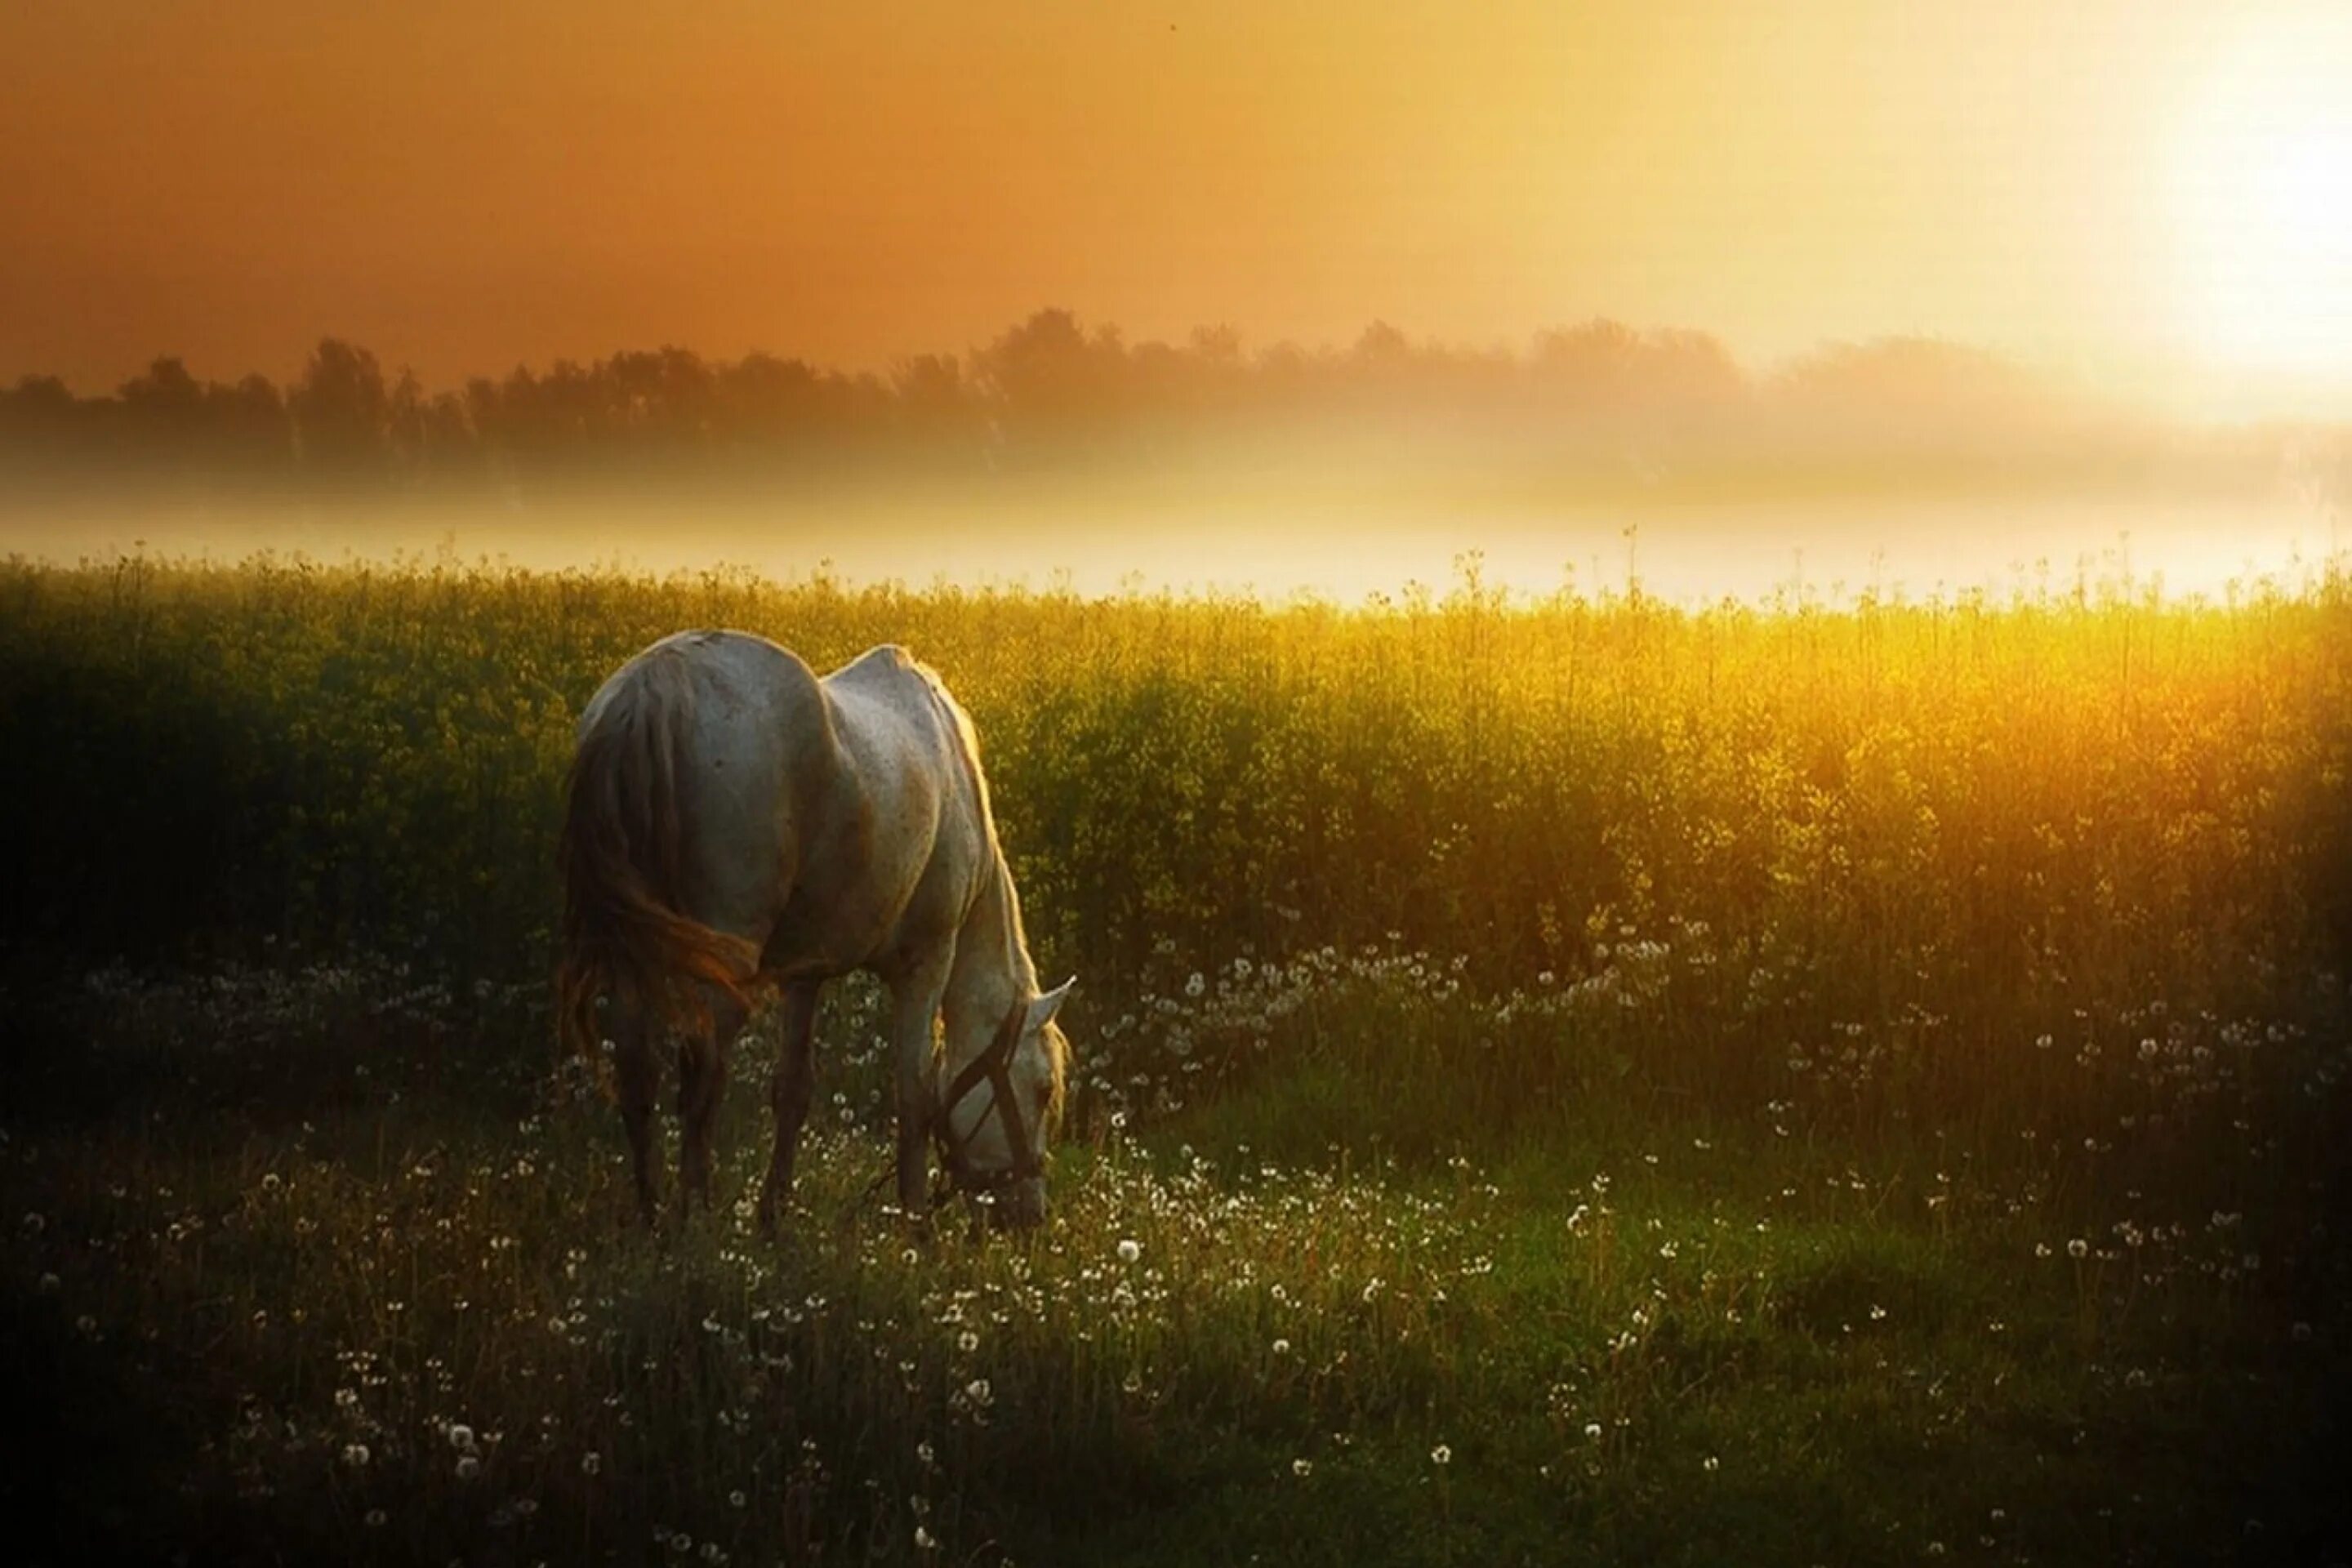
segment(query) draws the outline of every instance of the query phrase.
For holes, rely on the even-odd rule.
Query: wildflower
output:
[[[1719,1468],[1719,1460],[1717,1457],[1711,1455],[1706,1458],[1703,1462],[1703,1469],[1708,1473],[1716,1473]]]
[[[599,1475],[601,1468],[601,1455],[595,1451],[588,1451],[582,1456],[581,1468],[583,1475],[593,1477]]]
[[[958,1349],[967,1354],[975,1352],[979,1345],[979,1335],[968,1328],[958,1336]]]
[[[385,1510],[380,1508],[368,1510],[363,1518],[363,1522],[370,1528],[381,1528],[386,1523],[387,1518]]]
[[[1604,1433],[1600,1422],[1591,1422],[1587,1424],[1584,1429],[1584,1436],[1591,1441],[1599,1441]]]
[[[1440,1443],[1431,1450],[1431,1458],[1433,1463],[1441,1467],[1449,1465],[1452,1458],[1452,1451],[1449,1444]]]
[[[1311,1474],[1312,1461],[1304,1458],[1299,1458],[1293,1460],[1291,1468],[1295,1476],[1303,1479]]]
[[[353,1468],[363,1468],[370,1462],[371,1453],[366,1445],[355,1442],[346,1446],[342,1451],[342,1460]]]
[[[455,1470],[456,1477],[462,1481],[471,1481],[478,1477],[481,1467],[479,1458],[473,1453],[461,1454],[457,1461]]]
[[[1118,1243],[1117,1253],[1121,1262],[1131,1265],[1139,1260],[1141,1251],[1140,1243],[1131,1238],[1123,1238]]]
[[[983,1377],[975,1379],[967,1384],[964,1391],[968,1399],[975,1405],[985,1407],[992,1401],[992,1390],[989,1380]]]
[[[2078,1237],[2071,1240],[2067,1243],[2067,1250],[2070,1257],[2078,1260],[2084,1258],[2088,1253],[2088,1245],[2085,1239]]]
[[[1276,1356],[1287,1355],[1291,1348],[1290,1342],[1286,1338],[1276,1338],[1272,1344],[1272,1352]]]
[[[476,1436],[470,1426],[461,1423],[452,1423],[447,1429],[446,1436],[452,1447],[461,1451],[473,1449],[476,1445]]]
[[[939,1543],[924,1525],[919,1523],[915,1528],[913,1533],[913,1542],[918,1551],[930,1551],[936,1549]]]

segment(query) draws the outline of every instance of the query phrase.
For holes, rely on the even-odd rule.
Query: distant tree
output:
[[[140,423],[163,429],[184,433],[200,419],[205,400],[205,391],[176,356],[155,358],[145,373],[122,384],[116,394],[119,401]]]
[[[1098,425],[1127,403],[1125,347],[1116,328],[1105,328],[1089,339],[1073,312],[1065,309],[1040,310],[974,355],[976,375],[1013,426],[1033,429],[1063,429]]]
[[[1930,411],[1944,415],[1991,415],[2021,411],[2042,401],[2046,388],[2028,370],[1995,353],[1933,338],[1901,336],[1828,345],[1783,372],[1776,390],[1783,399],[1852,415],[1872,414],[1881,417]]]
[[[889,374],[888,390],[898,430],[908,441],[944,446],[944,457],[967,456],[987,428],[988,416],[982,391],[955,355],[924,354],[899,361]]]
[[[0,479],[23,479],[79,460],[89,454],[94,425],[89,410],[57,376],[26,374],[9,388],[0,388]]]
[[[289,411],[278,389],[266,376],[250,373],[229,387],[212,383],[205,388],[206,423],[213,441],[221,450],[225,468],[251,472],[281,472],[290,465],[296,449]]]
[[[706,447],[709,440],[716,413],[716,378],[701,357],[685,349],[667,345],[656,351],[616,353],[599,368],[611,385],[610,400],[629,435],[630,444],[645,455],[667,460],[681,458]]]
[[[1710,334],[1684,331],[1662,331],[1645,334],[1622,322],[1597,317],[1576,327],[1540,333],[1535,342],[1529,374],[1541,397],[1597,414],[1679,405],[1686,409],[1729,401],[1745,394],[1746,381],[1727,349]]]
[[[332,480],[356,479],[383,473],[391,452],[392,397],[375,356],[366,350],[334,338],[324,338],[312,353],[289,401],[293,415],[300,460],[305,471]]]

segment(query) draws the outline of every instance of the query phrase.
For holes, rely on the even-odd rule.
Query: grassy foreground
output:
[[[108,1545],[189,1561],[1712,1563],[2337,1561],[2352,1547],[2339,1487],[2352,1293],[2341,1215],[2348,1042],[2339,927],[2352,619],[2331,587],[2200,609],[2132,595],[1680,616],[1635,597],[1510,608],[1475,584],[1370,612],[499,574],[131,565],[6,576],[0,751],[24,880],[11,892],[0,1271],[17,1417],[37,1455],[0,1481],[32,1560],[77,1561]],[[625,1227],[618,1121],[546,1044],[547,842],[568,714],[613,661],[661,629],[713,620],[768,629],[824,663],[892,636],[940,664],[973,709],[1046,962],[1081,973],[1078,1086],[1046,1231],[1025,1240],[918,1234],[858,1197],[886,1148],[876,997],[847,986],[823,1019],[818,1131],[788,1236],[764,1242],[741,1213],[655,1240]],[[762,1153],[764,1042],[754,1034],[730,1100],[722,1183],[742,1194]]]

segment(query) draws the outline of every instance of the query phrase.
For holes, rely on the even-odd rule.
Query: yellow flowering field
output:
[[[1634,590],[1534,601],[1458,578],[1361,605],[610,573],[540,574],[453,559],[369,566],[266,558],[0,568],[0,790],[11,1044],[0,1070],[0,1290],[58,1426],[43,1461],[8,1482],[56,1521],[36,1552],[397,1562],[1913,1562],[2322,1561],[2352,1542],[2324,1457],[2343,1436],[2348,1268],[2341,1226],[2352,906],[2352,600],[2332,572],[2185,603],[2125,579],[1984,595],[1675,608]],[[756,629],[827,668],[883,640],[932,663],[971,712],[1042,967],[1073,974],[1074,1078],[1049,1225],[1032,1239],[922,1232],[857,1200],[888,1138],[878,999],[846,984],[822,1018],[818,1110],[789,1236],[764,1241],[742,1207],[658,1238],[627,1226],[618,1121],[551,1042],[554,837],[573,717],[628,653],[689,625]],[[755,1022],[726,1119],[721,1191],[743,1197],[763,1156],[766,1040]]]

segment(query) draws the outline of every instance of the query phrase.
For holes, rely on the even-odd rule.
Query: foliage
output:
[[[1676,981],[1686,1006],[1714,1021],[1716,1054],[1688,1063],[1695,1085],[1787,1053],[1822,1054],[1854,1023],[1961,1045],[1906,1057],[1926,1093],[2032,1037],[2162,994],[2179,1014],[2244,1007],[2284,973],[2327,962],[2352,828],[2346,781],[2352,611],[2336,594],[2260,593],[2236,607],[2161,602],[2122,587],[2034,599],[1675,611],[1635,594],[1508,606],[1466,566],[1457,587],[1345,613],[1318,604],[844,587],[823,577],[783,587],[735,573],[651,579],[437,563],[337,568],[264,558],[234,567],[146,562],[0,574],[0,761],[13,887],[8,945],[142,961],[367,947],[442,975],[539,978],[551,967],[551,848],[574,715],[627,654],[682,625],[763,631],[826,669],[877,640],[900,640],[939,668],[975,716],[1008,845],[1048,966],[1098,977],[1140,973],[1159,945],[1209,963],[1380,943],[1462,954],[1483,988],[1595,978],[1629,939],[1685,952],[1700,931],[1712,962]]]
[[[2284,432],[2182,432],[2157,417],[2095,405],[2059,382],[1984,353],[1927,338],[1832,345],[1775,374],[1750,373],[1704,331],[1636,330],[1606,319],[1537,333],[1524,353],[1418,341],[1379,321],[1344,349],[1278,343],[1247,354],[1231,328],[1197,329],[1185,342],[1129,342],[1118,327],[1049,308],[964,353],[917,354],[880,375],[755,353],[723,362],[673,345],[509,371],[434,390],[346,339],[322,338],[285,389],[250,373],[231,384],[200,380],[179,357],[160,357],[110,395],[78,396],[55,376],[26,374],[0,390],[0,499],[21,486],[42,506],[99,495],[251,500],[272,496],[534,496],[642,482],[681,489],[748,481],[947,479],[960,494],[1007,475],[1117,472],[1168,479],[1205,468],[1264,479],[1269,456],[1299,458],[1293,478],[1336,472],[1421,475],[1407,455],[1432,460],[1458,493],[1465,474],[1591,498],[1895,489],[2008,493],[2027,487],[2159,495],[2219,484],[2243,492],[2273,482]],[[2297,444],[2340,450],[2344,430],[2300,432]]]
[[[1961,1554],[2076,1563],[2339,1555],[2352,1539],[2326,1458],[2341,1445],[2352,1277],[2338,1222],[2346,1099],[2351,613],[2335,579],[2215,605],[2166,602],[2125,584],[2040,598],[1673,611],[1638,594],[1508,605],[1478,579],[1364,607],[894,588],[262,561],[232,567],[146,562],[0,574],[0,724],[12,1034],[0,1098],[0,1305],[22,1355],[17,1407],[61,1412],[10,1503],[44,1502],[30,1550],[354,1560],[762,1561],[1860,1562]],[[915,1232],[856,1199],[888,1147],[880,995],[847,984],[823,1020],[819,1104],[787,1237],[756,1237],[745,1203],[680,1236],[632,1233],[616,1119],[551,1052],[545,1008],[554,817],[573,714],[626,653],[693,623],[761,629],[826,668],[886,637],[935,663],[971,710],[1043,962],[1082,977],[1069,1016],[1077,1058],[1049,1227],[1027,1241]],[[720,1186],[751,1196],[773,1042],[739,1041]]]

